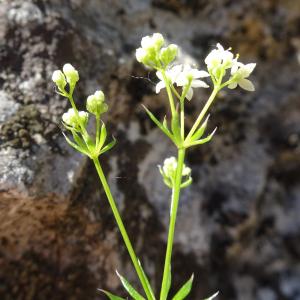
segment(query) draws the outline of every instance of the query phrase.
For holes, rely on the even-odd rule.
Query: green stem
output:
[[[180,123],[181,129],[181,135],[182,141],[184,141],[185,129],[184,111],[184,99],[180,101],[180,111],[181,125]]]
[[[160,300],[166,300],[168,293],[168,283],[170,279],[169,275],[171,263],[172,252],[174,237],[178,205],[181,187],[182,171],[184,163],[185,153],[185,149],[181,148],[182,149],[178,149],[178,160],[176,172],[175,181],[172,191],[172,200],[171,205],[170,220],[168,236],[167,247],[165,259],[163,278],[162,283],[160,296]]]
[[[169,81],[166,75],[165,70],[161,69],[161,73],[165,84],[169,100],[171,109],[172,116],[173,116],[175,112],[175,108],[174,101],[172,93],[170,86]]]
[[[199,115],[196,121],[192,127],[189,133],[186,138],[187,142],[189,140],[197,129],[200,123],[207,112],[209,108],[213,102],[219,90],[219,86],[215,86],[213,91],[205,105]]]
[[[112,195],[108,184],[106,178],[104,174],[98,158],[94,158],[93,161],[103,187],[107,197],[116,221],[128,251],[140,281],[142,285],[148,300],[156,300],[150,287],[148,287],[146,275],[144,273],[139,263],[131,243],[124,225],[117,207]]]

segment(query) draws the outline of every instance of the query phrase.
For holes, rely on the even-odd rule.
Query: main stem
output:
[[[172,252],[174,237],[178,205],[179,201],[180,191],[181,187],[182,171],[184,163],[185,153],[185,149],[181,148],[183,149],[178,149],[178,159],[175,179],[175,183],[172,192],[172,200],[171,205],[170,220],[168,236],[167,247],[165,259],[163,278],[162,283],[160,296],[160,300],[166,300],[168,292],[168,281],[170,280],[169,275],[171,263]]]
[[[147,297],[150,300],[154,300],[155,298],[152,291],[148,287],[147,280],[135,254],[134,250],[131,243],[124,225],[117,207],[112,195],[108,184],[106,178],[104,174],[98,158],[94,158],[93,161],[101,182],[102,184],[110,205],[116,221],[128,251],[136,271]]]

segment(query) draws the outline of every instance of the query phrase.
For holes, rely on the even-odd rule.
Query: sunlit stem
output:
[[[166,73],[164,69],[161,69],[161,73],[165,84],[169,100],[172,116],[175,114],[175,106],[172,92],[170,86],[169,80],[166,75]]]
[[[209,108],[213,102],[216,96],[220,89],[220,87],[219,86],[215,86],[212,93],[209,98],[199,115],[195,122],[186,138],[187,141],[191,138],[206,114]]]
[[[147,280],[141,267],[139,263],[135,253],[128,235],[115,202],[104,174],[98,158],[94,158],[93,161],[106,195],[114,216],[119,229],[123,238],[125,244],[134,266],[140,281],[142,285],[148,300],[155,300],[154,294],[149,286],[148,288]]]
[[[178,159],[176,172],[175,181],[173,185],[172,194],[171,208],[170,217],[170,221],[168,235],[167,247],[164,266],[164,270],[162,283],[161,287],[160,300],[167,300],[168,290],[169,273],[171,264],[172,250],[173,246],[175,229],[177,214],[178,205],[179,201],[181,186],[182,172],[184,163],[185,153],[185,149],[178,149]]]

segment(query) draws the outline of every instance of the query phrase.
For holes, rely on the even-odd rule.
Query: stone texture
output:
[[[187,162],[193,169],[194,185],[183,191],[177,226],[173,263],[173,293],[194,271],[195,281],[191,299],[201,299],[219,290],[221,299],[238,299],[291,300],[300,299],[300,224],[298,215],[300,210],[300,67],[299,63],[300,43],[300,7],[297,1],[238,1],[216,0],[209,1],[157,0],[102,1],[98,0],[47,1],[39,0],[2,0],[0,4],[0,282],[0,299],[102,299],[96,288],[106,288],[123,293],[114,272],[116,268],[136,284],[136,279],[92,164],[67,146],[62,136],[59,121],[68,104],[56,94],[50,79],[52,72],[66,62],[74,64],[80,71],[81,79],[75,95],[83,108],[85,96],[103,87],[110,104],[107,124],[119,143],[110,153],[103,156],[103,164],[134,243],[157,290],[160,282],[168,219],[170,193],[162,184],[156,166],[176,151],[148,119],[140,104],[147,105],[160,119],[168,112],[164,94],[156,95],[154,91],[155,78],[134,61],[134,51],[143,35],[158,31],[182,47],[180,59],[203,66],[204,56],[218,41],[240,53],[244,62],[258,62],[253,78],[257,91],[251,94],[240,91],[223,91],[211,112],[210,130],[218,125],[218,130],[212,142],[188,153]],[[191,125],[207,96],[207,91],[199,91],[187,108],[187,124]]]

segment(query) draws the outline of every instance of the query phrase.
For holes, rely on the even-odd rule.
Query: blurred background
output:
[[[138,287],[135,275],[92,164],[67,146],[61,134],[60,117],[68,107],[67,101],[56,94],[51,79],[52,72],[68,62],[79,70],[81,79],[76,90],[77,102],[83,109],[86,97],[97,89],[104,89],[110,108],[106,118],[110,133],[119,140],[114,149],[101,157],[104,168],[136,249],[157,290],[161,279],[166,242],[170,193],[162,182],[157,167],[167,157],[175,153],[175,149],[151,122],[142,109],[143,103],[162,120],[167,110],[166,94],[155,95],[156,78],[135,61],[135,51],[144,35],[160,31],[168,41],[182,46],[180,60],[191,62],[204,69],[204,57],[220,41],[225,48],[232,47],[244,63],[257,62],[257,67],[251,77],[257,89],[253,94],[240,89],[223,91],[211,110],[210,130],[218,125],[218,131],[211,142],[188,153],[187,163],[193,170],[194,184],[182,193],[173,256],[173,293],[195,272],[195,277],[191,299],[202,299],[220,290],[219,300],[300,300],[300,52],[300,0],[173,0],[169,1],[153,0],[0,0],[0,300],[58,299],[105,299],[96,289],[103,288],[125,295],[115,274],[116,268]],[[187,126],[191,125],[209,94],[209,90],[199,90],[187,108]]]

